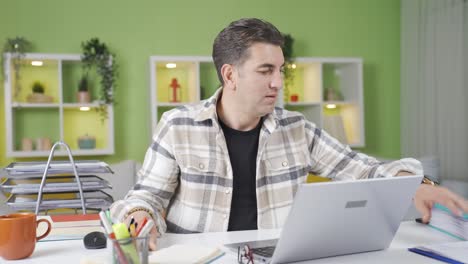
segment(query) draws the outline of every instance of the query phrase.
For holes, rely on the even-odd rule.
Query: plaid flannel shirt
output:
[[[195,104],[177,108],[163,114],[154,134],[152,145],[148,148],[142,168],[138,173],[138,182],[129,192],[124,200],[116,201],[110,209],[114,219],[123,220],[128,211],[137,206],[153,210],[160,234],[167,231],[181,233],[227,231],[233,190],[233,174],[225,139],[217,118],[216,103],[223,89],[219,89],[212,97]],[[391,177],[403,170],[422,175],[422,168],[420,162],[414,159],[405,159],[384,163],[365,155],[354,151],[342,144],[311,122],[306,120],[302,114],[275,107],[274,112],[265,117],[261,130],[256,165],[256,184],[258,220],[258,229],[280,228],[285,221],[298,186],[306,181],[309,172],[336,180],[350,180],[380,177]]]

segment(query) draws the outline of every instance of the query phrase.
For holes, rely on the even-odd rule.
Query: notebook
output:
[[[223,251],[216,247],[208,247],[196,245],[181,244],[177,244],[169,247],[158,250],[150,253],[148,260],[149,263],[154,264],[184,263],[188,264],[192,263],[195,264],[209,263],[225,254]]]
[[[99,218],[99,214],[88,214],[86,215],[66,215],[38,216],[37,219],[46,219],[50,221],[52,225],[52,228],[50,234],[38,242],[70,240],[81,240],[87,234],[91,232],[98,231],[102,231],[102,229]],[[48,227],[44,224],[40,224],[38,227],[38,234],[43,234]]]
[[[299,186],[290,211],[278,240],[274,241],[250,241],[225,245],[228,249],[236,251],[239,246],[249,245],[254,254],[255,263],[287,263],[305,260],[385,249],[389,246],[403,218],[412,202],[412,198],[421,182],[423,175],[415,176],[402,176],[387,178],[305,184]]]

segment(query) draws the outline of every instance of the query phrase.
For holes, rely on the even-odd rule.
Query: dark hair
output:
[[[270,23],[260,19],[254,18],[245,18],[232,22],[218,34],[214,41],[212,55],[217,72],[218,77],[222,85],[225,85],[221,73],[221,67],[225,64],[232,64],[241,65],[248,57],[247,51],[254,43],[266,43],[276,45],[282,47],[284,43],[284,38],[278,29]]]

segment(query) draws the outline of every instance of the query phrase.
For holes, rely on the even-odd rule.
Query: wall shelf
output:
[[[76,156],[110,155],[114,153],[114,117],[112,104],[105,105],[107,112],[107,119],[102,120],[100,113],[96,111],[100,106],[99,101],[95,100],[89,103],[78,103],[76,97],[78,83],[82,74],[81,54],[51,54],[27,53],[20,61],[20,79],[16,80],[15,70],[12,64],[12,54],[4,53],[5,85],[6,155],[10,157],[47,157],[50,149],[37,147],[41,144],[35,143],[44,139],[50,142],[63,141],[69,145]],[[31,102],[30,96],[32,92],[31,87],[34,82],[41,82],[45,88],[44,94],[52,102]],[[91,98],[97,98],[100,91],[100,78],[96,72],[90,72],[88,76],[90,85]],[[78,145],[78,138],[86,135],[96,137],[96,147],[92,149],[80,149]],[[24,146],[23,139],[32,141],[33,149]],[[39,60],[43,62],[42,66],[31,66],[32,60]],[[66,156],[66,151],[57,151],[56,156]],[[80,107],[89,107],[87,108],[80,111]]]

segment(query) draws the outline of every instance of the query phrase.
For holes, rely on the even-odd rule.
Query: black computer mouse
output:
[[[106,236],[103,232],[95,231],[96,232],[92,232],[86,235],[83,240],[85,248],[88,249],[97,249],[106,248],[107,240]]]

